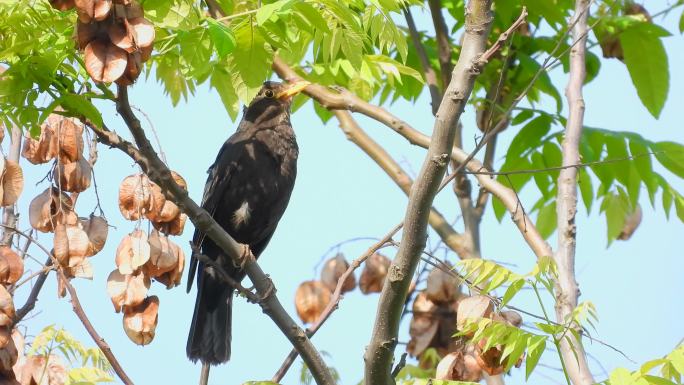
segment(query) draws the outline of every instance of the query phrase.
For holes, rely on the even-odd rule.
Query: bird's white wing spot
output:
[[[245,225],[249,221],[251,214],[251,210],[247,201],[244,201],[240,207],[234,212],[232,219],[233,225],[238,229],[241,225]]]

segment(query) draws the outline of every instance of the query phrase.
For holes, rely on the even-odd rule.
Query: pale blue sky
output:
[[[300,147],[298,180],[287,211],[273,239],[259,261],[264,269],[273,278],[283,305],[294,315],[293,296],[299,282],[317,277],[314,267],[330,246],[353,237],[380,237],[403,218],[406,198],[388,177],[341,133],[334,120],[324,126],[314,114],[311,102],[292,116]],[[584,300],[592,301],[598,309],[599,319],[597,337],[618,347],[639,364],[669,352],[684,335],[682,303],[684,260],[677,240],[684,232],[684,226],[674,216],[667,222],[660,207],[653,211],[646,198],[641,200],[645,218],[630,242],[616,242],[606,250],[605,222],[595,207],[588,218],[582,205],[578,219],[577,276]],[[96,275],[93,281],[74,280],[86,312],[136,384],[195,384],[200,370],[185,358],[185,344],[196,293],[185,294],[184,285],[169,291],[154,283],[149,293],[160,296],[159,324],[154,342],[146,347],[135,346],[123,332],[120,314],[115,314],[105,290],[106,277],[114,267],[114,252],[121,238],[136,225],[123,219],[116,206],[118,185],[125,176],[138,171],[136,166],[123,153],[100,146],[96,177],[107,218],[114,227],[104,250],[92,259]],[[174,108],[155,82],[140,80],[133,88],[129,99],[152,118],[171,166],[187,179],[192,197],[200,200],[207,169],[224,140],[233,132],[236,124],[229,120],[216,94],[203,85],[189,101]],[[684,141],[681,113],[684,106],[684,44],[679,33],[665,40],[669,56],[671,83],[669,97],[660,119],[655,121],[639,101],[623,64],[615,60],[603,61],[601,76],[585,87],[586,125],[617,130],[633,130],[652,140]],[[245,381],[270,379],[291,347],[259,307],[237,298],[234,308],[232,361],[212,370],[211,384],[238,385]],[[356,384],[362,377],[364,347],[369,341],[378,295],[363,296],[358,290],[347,294],[338,310],[313,340],[318,348],[331,354],[327,361],[341,373],[342,385]],[[507,217],[499,225],[489,207],[482,226],[483,256],[514,265],[517,272],[527,272],[536,259]],[[50,276],[38,302],[36,315],[23,323],[33,336],[46,324],[60,324],[86,344],[93,344],[73,313],[67,299],[57,300],[54,276]],[[425,151],[412,146],[384,126],[358,116],[363,128],[410,171],[419,169]],[[390,109],[423,132],[430,133],[431,125],[428,97],[424,94],[415,106],[399,101]],[[28,167],[25,162],[26,189],[19,203],[22,228],[28,227],[26,209],[31,199],[48,186],[40,182],[49,167]],[[617,366],[636,367],[617,353],[597,344],[586,348],[609,371]],[[439,209],[452,221],[458,214],[457,204],[449,188],[436,199]],[[563,382],[561,373],[542,366],[529,382],[537,384]],[[128,133],[111,105],[103,110],[106,123],[125,137]],[[373,241],[360,241],[341,247],[349,260],[359,256]],[[86,217],[95,205],[92,189],[80,196],[77,211]],[[463,120],[466,145],[473,147],[473,109],[469,106]],[[515,304],[536,313],[541,312],[524,292]],[[183,235],[173,240],[186,249],[193,230],[189,222]],[[558,68],[550,75],[562,92],[567,76]],[[297,384],[300,365],[298,361],[282,384]],[[514,369],[507,384],[524,384],[524,371]],[[504,131],[499,148],[505,148],[520,126]],[[547,352],[541,363],[558,367],[556,352]],[[680,10],[669,16],[665,25],[674,33]],[[602,368],[591,360],[596,379],[606,378]],[[684,183],[665,172],[668,180],[684,192]],[[649,9],[657,10],[666,6],[665,0],[649,2]],[[521,194],[527,208],[533,205],[532,193]],[[49,246],[51,234],[41,234],[39,240]],[[407,341],[408,318],[399,340]],[[36,249],[31,251],[38,260],[45,260]],[[23,303],[23,294],[18,294],[17,304]],[[28,270],[38,266],[28,262]]]

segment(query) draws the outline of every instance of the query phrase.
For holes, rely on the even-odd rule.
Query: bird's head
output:
[[[274,114],[280,114],[284,112],[289,113],[292,98],[303,90],[311,83],[304,81],[299,81],[291,83],[283,83],[266,81],[255,97],[246,109],[245,114],[246,119],[253,122],[267,118]]]

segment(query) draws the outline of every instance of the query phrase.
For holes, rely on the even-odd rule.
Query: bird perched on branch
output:
[[[202,206],[237,242],[248,245],[253,255],[258,257],[269,242],[286,208],[295,182],[298,151],[295,135],[290,122],[290,107],[292,97],[303,90],[308,83],[283,84],[275,82],[266,82],[245,111],[237,130],[222,146],[213,165],[209,169],[202,202]],[[200,360],[208,372],[208,365],[215,365],[228,361],[230,357],[232,300],[234,288],[221,280],[213,267],[204,264],[193,257],[190,264],[188,286],[189,292],[196,270],[198,287],[196,303],[186,349],[188,357],[194,362]],[[239,263],[235,264],[212,240],[196,229],[193,239],[195,247],[201,248],[202,254],[218,262],[225,272],[238,282],[246,275]]]

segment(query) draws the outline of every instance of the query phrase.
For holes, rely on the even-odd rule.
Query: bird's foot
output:
[[[239,259],[239,266],[242,271],[245,267],[248,262],[252,262],[256,260],[249,247],[249,246],[245,245],[241,245],[242,247],[242,251],[241,255]]]

